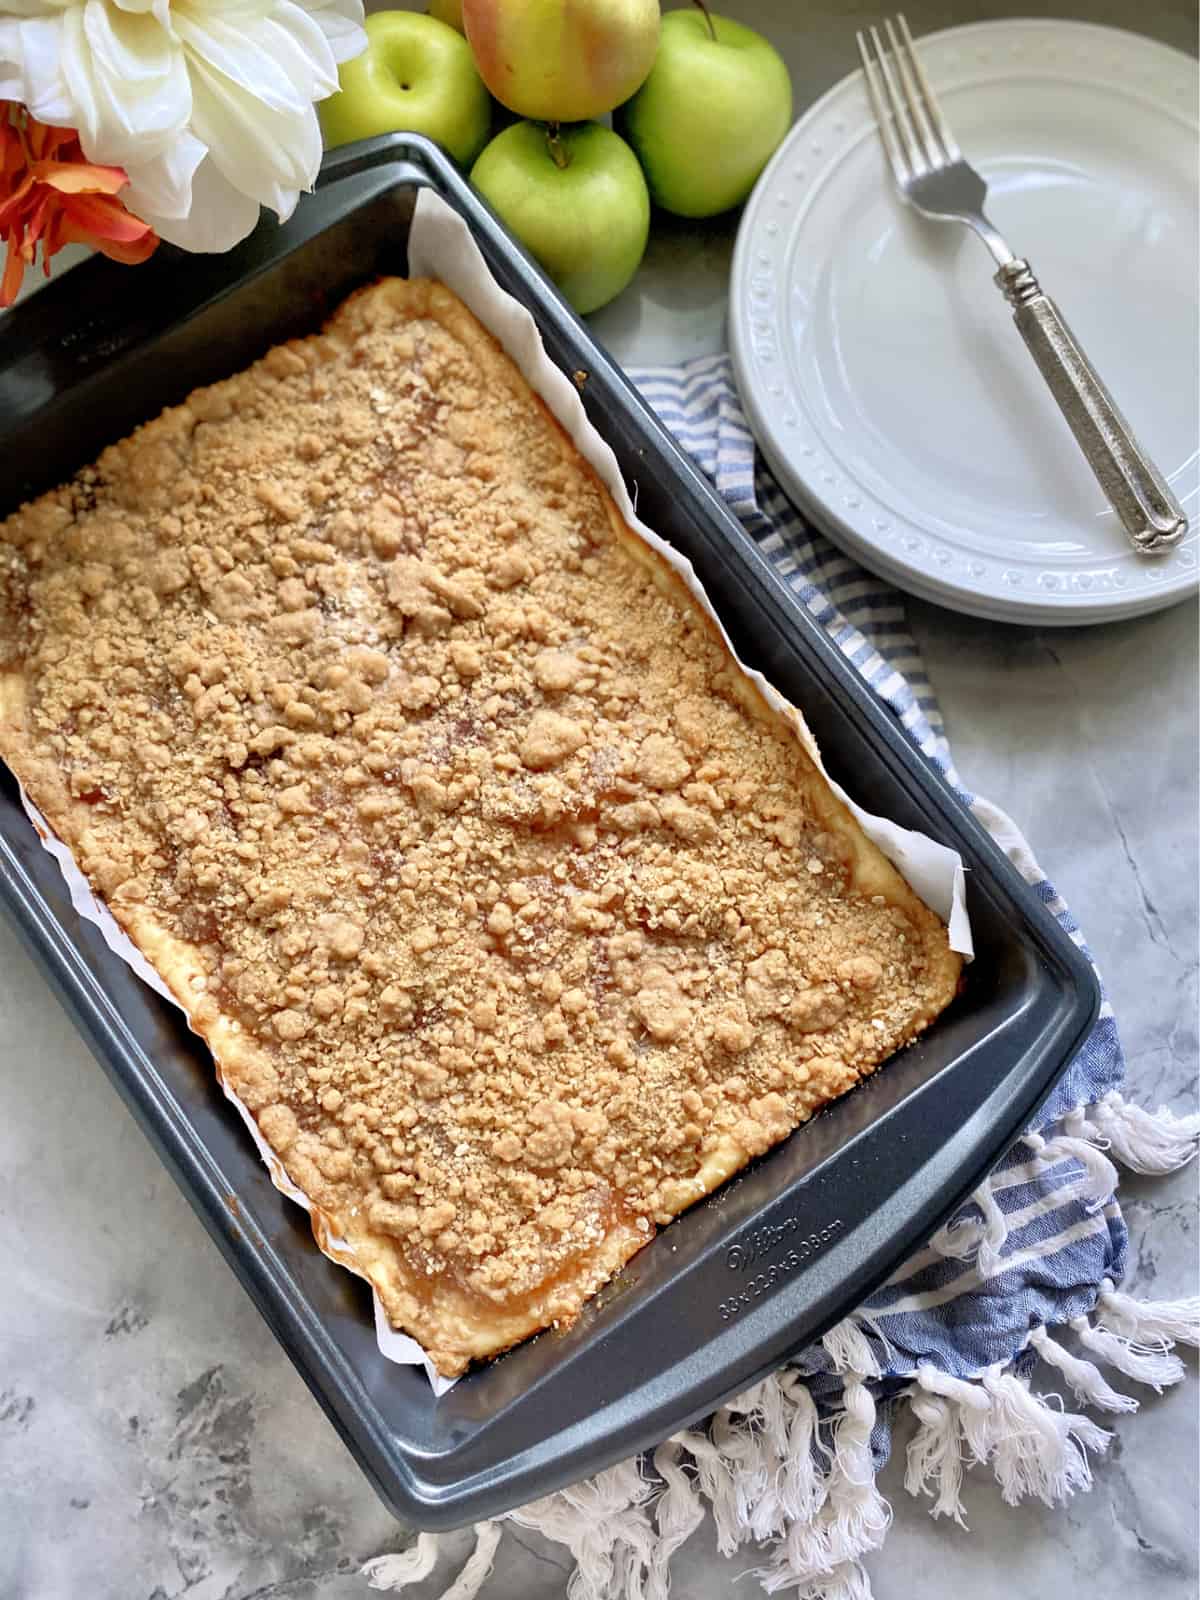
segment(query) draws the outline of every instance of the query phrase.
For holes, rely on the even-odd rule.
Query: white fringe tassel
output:
[[[881,1368],[857,1314],[853,1313],[825,1334],[821,1342],[835,1369],[838,1373],[851,1372],[866,1378],[877,1378],[881,1376]]]
[[[398,1591],[422,1581],[432,1573],[439,1554],[439,1540],[435,1534],[425,1532],[418,1534],[417,1543],[404,1552],[381,1556],[368,1561],[361,1569],[361,1574],[367,1578],[369,1587],[384,1591]]]
[[[431,1574],[439,1554],[439,1537],[430,1533],[420,1533],[416,1546],[400,1554],[380,1557],[366,1563],[361,1570],[371,1588],[386,1591],[398,1591],[420,1582]],[[492,1571],[502,1531],[497,1521],[484,1521],[475,1526],[476,1543],[473,1552],[457,1577],[443,1593],[441,1600],[476,1600]]]
[[[1052,1338],[1044,1326],[1038,1326],[1031,1331],[1028,1342],[1043,1362],[1059,1370],[1078,1399],[1103,1411],[1114,1413],[1131,1413],[1137,1411],[1139,1403],[1134,1397],[1122,1394],[1112,1388],[1094,1363],[1073,1355]]]
[[[915,1498],[927,1492],[934,1494],[933,1517],[950,1516],[962,1527],[966,1527],[960,1494],[963,1477],[963,1467],[958,1421],[949,1402],[918,1387],[909,1398],[919,1426],[908,1446],[904,1484],[908,1493]]]
[[[1034,1396],[1025,1381],[996,1367],[983,1374],[982,1385],[993,1400],[990,1416],[991,1461],[1005,1504],[1014,1505],[1032,1495],[1050,1507],[1063,1502],[1079,1488],[1089,1488],[1092,1480],[1086,1451],[1104,1452],[1112,1436],[1084,1415],[1057,1410],[1047,1400]]]
[[[668,1600],[671,1557],[711,1512],[719,1550],[728,1557],[751,1540],[766,1547],[769,1559],[756,1574],[768,1594],[786,1589],[800,1600],[872,1600],[861,1558],[882,1545],[892,1513],[876,1486],[871,1444],[877,1405],[868,1383],[880,1375],[879,1358],[863,1324],[880,1333],[860,1312],[826,1333],[822,1345],[843,1385],[842,1411],[822,1423],[806,1382],[794,1369],[782,1369],[717,1412],[706,1430],[687,1431],[661,1445],[652,1458],[659,1482],[648,1480],[633,1460],[511,1513],[512,1520],[566,1546],[577,1563],[567,1589],[568,1600]],[[1103,1453],[1112,1436],[1091,1420],[1032,1393],[1028,1383],[997,1364],[973,1380],[956,1378],[920,1362],[907,1395],[918,1425],[907,1451],[905,1486],[911,1495],[931,1494],[933,1514],[964,1524],[961,1490],[968,1467],[989,1464],[1009,1505],[1031,1495],[1052,1506],[1092,1483],[1088,1452]],[[1185,1375],[1174,1343],[1200,1344],[1200,1298],[1141,1303],[1104,1280],[1092,1315],[1069,1324],[1089,1358],[1072,1353],[1043,1326],[1031,1330],[1027,1343],[1083,1403],[1111,1413],[1133,1412],[1139,1402],[1111,1387],[1096,1361],[1160,1391]],[[1200,1117],[1146,1112],[1111,1093],[1089,1110],[1077,1106],[1051,1135],[1026,1134],[1024,1143],[1046,1163],[1075,1158],[1085,1171],[1075,1195],[1102,1204],[1115,1190],[1118,1175],[1105,1150],[1139,1173],[1166,1173],[1191,1160],[1200,1142]],[[981,1217],[940,1230],[933,1247],[944,1256],[976,1259],[984,1277],[1001,1270],[1008,1226],[989,1182],[973,1195]],[[409,1550],[369,1561],[361,1571],[375,1589],[398,1591],[429,1577],[438,1559],[438,1537],[423,1532]],[[498,1522],[477,1525],[475,1550],[441,1600],[476,1600],[491,1571],[500,1537]]]
[[[1094,1325],[1085,1316],[1072,1320],[1071,1326],[1083,1346],[1116,1370],[1135,1380],[1153,1388],[1160,1393],[1163,1389],[1180,1381],[1184,1375],[1183,1364],[1177,1356],[1168,1352],[1164,1346],[1143,1346],[1102,1326]]]
[[[876,1419],[876,1402],[864,1379],[854,1372],[844,1375],[844,1410],[834,1426],[833,1453],[825,1511],[828,1517],[830,1553],[836,1566],[853,1560],[881,1545],[891,1520],[891,1508],[876,1487],[871,1441]]]
[[[1111,1436],[1086,1417],[1064,1411],[1031,1392],[1027,1383],[997,1366],[984,1373],[978,1381],[953,1379],[924,1364],[917,1371],[917,1386],[910,1396],[919,1425],[908,1451],[905,1485],[911,1494],[934,1493],[933,1515],[948,1515],[965,1528],[961,1492],[965,1463],[990,1463],[1007,1504],[1033,1495],[1051,1506],[1062,1502],[1077,1489],[1091,1486],[1086,1450],[1104,1451]]]
[[[991,1399],[977,1383],[943,1373],[926,1363],[918,1365],[917,1380],[919,1389],[946,1399],[950,1404],[953,1421],[961,1431],[967,1454],[973,1463],[986,1463],[991,1447],[989,1425]],[[956,1498],[950,1513],[961,1519],[961,1509]]]
[[[780,1507],[779,1532],[795,1524],[812,1522],[824,1501],[825,1491],[823,1464],[828,1461],[828,1454],[820,1442],[818,1413],[807,1384],[797,1373],[786,1371],[779,1375],[785,1396],[791,1407],[786,1423],[787,1440],[779,1483]]]
[[[1153,1114],[1127,1101],[1119,1094],[1114,1092],[1103,1097],[1090,1111],[1097,1128],[1118,1160],[1135,1172],[1150,1175],[1163,1175],[1184,1166],[1196,1155],[1200,1136],[1200,1112],[1178,1117],[1163,1107]]]
[[[876,1487],[871,1442],[876,1420],[876,1404],[862,1373],[843,1372],[843,1409],[833,1420],[825,1474],[810,1517],[780,1524],[771,1560],[755,1573],[767,1594],[786,1589],[813,1600],[870,1600],[870,1584],[858,1559],[881,1546],[891,1520],[891,1509]],[[852,1347],[857,1330],[839,1324],[834,1348]]]
[[[566,1546],[578,1565],[568,1584],[568,1600],[607,1600],[625,1595],[630,1600],[665,1600],[668,1580],[659,1581],[654,1554],[656,1535],[645,1507],[655,1491],[634,1460],[606,1470],[592,1479],[553,1494],[509,1514],[514,1521]]]
[[[704,1504],[682,1464],[683,1447],[674,1439],[664,1442],[653,1454],[653,1464],[666,1486],[657,1502],[655,1513],[658,1538],[653,1557],[653,1584],[664,1596],[669,1590],[669,1567],[672,1556],[701,1524],[705,1516]]]
[[[1159,1391],[1180,1381],[1184,1375],[1183,1363],[1171,1350],[1176,1342],[1194,1346],[1200,1343],[1200,1298],[1194,1297],[1172,1302],[1141,1302],[1119,1291],[1106,1278],[1103,1282],[1097,1300],[1094,1322],[1082,1316],[1070,1323],[1083,1345],[1117,1370]]]
[[[1175,1301],[1140,1301],[1116,1289],[1109,1279],[1102,1282],[1097,1304],[1100,1324],[1125,1338],[1145,1344],[1159,1344],[1166,1348],[1178,1342],[1195,1347],[1200,1345],[1200,1297],[1190,1297]]]

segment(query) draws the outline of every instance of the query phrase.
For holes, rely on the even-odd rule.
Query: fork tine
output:
[[[928,164],[922,152],[902,98],[897,89],[888,58],[877,29],[872,26],[869,32],[884,84],[896,134],[903,148],[907,164],[913,176],[920,177],[928,171]]]
[[[900,13],[897,20],[904,45],[906,58],[918,86],[926,110],[947,157],[952,162],[962,160],[961,152],[937,101],[916,51],[913,39],[905,15]]]
[[[897,184],[902,186],[910,176],[908,165],[898,140],[885,104],[876,66],[871,56],[863,33],[859,31],[856,35],[864,76],[878,129]]]
[[[902,49],[891,18],[886,18],[884,26],[893,59],[896,64],[908,111],[915,126],[920,143],[931,169],[935,170],[944,164],[944,158],[941,149],[936,141],[922,101],[920,91],[913,76],[908,52]]]

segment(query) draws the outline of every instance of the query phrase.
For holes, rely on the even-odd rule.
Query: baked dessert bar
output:
[[[566,1320],[662,1225],[787,1134],[922,1030],[954,996],[960,968],[943,928],[837,802],[786,718],[766,705],[673,570],[624,524],[609,496],[497,344],[442,285],[386,279],[351,296],[320,335],[276,348],[247,372],[197,392],[0,526],[0,751],[117,918],[161,974],[316,1214],[315,1225],[348,1241],[395,1325],[415,1335],[447,1376]]]

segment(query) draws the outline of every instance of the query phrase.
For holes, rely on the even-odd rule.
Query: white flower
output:
[[[365,48],[362,0],[0,0],[0,98],[22,102],[45,124],[76,128],[88,160],[125,167],[131,181],[120,198],[164,238],[189,250],[224,251],[252,230],[263,204],[285,219],[315,179],[321,158],[321,138],[314,102],[337,91],[337,65]]]

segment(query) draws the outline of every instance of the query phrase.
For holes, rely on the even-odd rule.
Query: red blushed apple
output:
[[[632,95],[650,72],[657,48],[660,18],[659,0],[462,0],[463,24],[483,80],[496,99],[523,118],[548,122],[582,122],[603,116]]]

